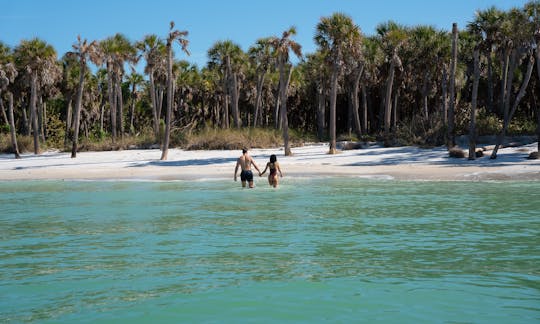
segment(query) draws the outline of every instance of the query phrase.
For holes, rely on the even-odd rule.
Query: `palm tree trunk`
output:
[[[72,147],[71,158],[76,158],[78,147],[78,142],[80,123],[81,107],[82,101],[82,97],[84,85],[84,80],[86,69],[86,65],[83,60],[80,65],[80,75],[75,104],[74,119],[74,127],[73,142]]]
[[[134,82],[132,86],[131,97],[130,114],[130,127],[129,131],[131,135],[132,134],[134,133],[134,119],[135,107],[136,95],[135,90],[136,92],[136,86]]]
[[[259,121],[261,106],[262,98],[262,94],[264,82],[265,81],[266,71],[263,71],[261,75],[260,74],[257,80],[257,93],[256,97],[255,108],[253,126],[255,127],[259,126],[260,122]]]
[[[9,122],[5,109],[2,99],[0,97],[0,106],[2,113],[4,121],[4,124],[9,125]]]
[[[474,59],[474,74],[472,94],[471,105],[471,112],[469,130],[469,153],[468,160],[476,160],[476,113],[478,90],[480,76],[479,63],[479,49],[475,48],[473,55]]]
[[[45,142],[45,124],[44,122],[46,113],[45,112],[45,107],[43,103],[43,99],[40,93],[38,93],[37,109],[38,115],[38,121],[39,135],[40,141]]]
[[[31,121],[28,118],[27,113],[27,109],[25,108],[26,104],[24,101],[21,104],[22,108],[23,118],[23,125],[24,135],[26,136],[30,136],[30,129],[31,129],[30,125]],[[30,109],[30,107],[27,108]]]
[[[279,80],[278,83],[278,88],[276,89],[275,98],[274,115],[273,113],[274,121],[274,128],[276,129],[280,129],[281,122],[280,121],[280,115],[279,111],[280,107],[280,98],[281,80]]]
[[[231,76],[231,81],[230,85],[231,89],[232,111],[233,112],[234,126],[239,129],[241,125],[239,109],[239,91],[238,86],[237,77],[236,73],[232,73]]]
[[[289,141],[288,123],[287,108],[287,95],[288,81],[285,77],[285,64],[281,61],[280,68],[280,100],[281,104],[280,105],[281,123],[283,131],[284,146],[284,150],[285,156],[291,156],[292,154]],[[292,71],[292,65],[289,69],[289,78]]]
[[[154,134],[156,138],[156,140],[159,136],[159,120],[157,107],[156,90],[153,70],[149,71],[150,93],[152,105],[152,114],[153,118]]]
[[[31,92],[30,103],[31,115],[32,129],[34,141],[34,154],[39,154],[39,136],[38,119],[36,106],[37,98],[37,72],[32,72],[31,79]]]
[[[323,85],[323,81],[319,79],[319,83],[317,85],[317,134],[319,141],[322,141],[324,137],[325,131],[325,117],[326,99],[324,93]]]
[[[120,137],[122,140],[125,132],[124,120],[123,107],[123,96],[121,86],[121,75],[120,78],[117,82],[116,87],[116,91],[118,107],[118,117],[120,132]]]
[[[225,73],[223,83],[223,98],[224,106],[223,104],[224,112],[223,110],[224,115],[223,117],[224,121],[224,125],[223,126],[227,129],[231,128],[230,127],[229,114],[229,98],[228,81],[228,77],[227,73]]]
[[[384,125],[384,133],[385,141],[389,139],[391,123],[392,104],[391,97],[394,78],[395,66],[395,61],[396,60],[392,59],[389,70],[389,74],[388,74],[386,86],[385,94]]]
[[[422,91],[422,96],[423,114],[426,121],[430,120],[429,119],[428,102],[428,84],[429,72],[425,70],[422,87],[421,93]]]
[[[108,91],[110,110],[110,117],[112,141],[115,142],[116,138],[116,106],[115,87],[115,83],[113,79],[113,75],[112,66],[110,66],[110,63],[107,63],[107,75],[108,87]]]
[[[227,77],[226,79],[228,83],[228,87],[231,98],[233,121],[235,127],[238,128],[240,127],[239,115],[238,100],[238,93],[237,80],[236,73],[233,73],[230,60],[230,56],[227,56],[226,59]]]
[[[170,41],[167,44],[167,50],[168,54],[167,59],[167,100],[166,121],[165,126],[166,126],[163,144],[163,149],[162,153],[161,160],[167,160],[171,126],[172,113],[173,97],[173,84],[172,63],[173,59],[172,54],[172,45]]]
[[[363,134],[367,134],[368,130],[368,111],[367,92],[366,87],[363,83],[362,88],[362,117],[363,115],[362,122],[362,132]]]
[[[70,133],[71,135],[72,119],[72,96],[70,93],[67,98],[66,117],[66,124],[64,140],[64,145],[66,148],[68,144],[68,140],[72,139],[71,138]]]
[[[498,150],[503,141],[506,134],[507,129],[512,118],[520,102],[525,95],[526,89],[530,80],[532,73],[534,65],[534,57],[530,54],[528,64],[524,79],[512,107],[511,111],[509,111],[507,115],[509,115],[505,119],[503,124],[503,128],[501,132],[497,138],[497,143],[491,154],[491,159],[496,159]],[[508,73],[513,77],[513,72]],[[509,82],[512,82],[511,78],[509,78]],[[505,113],[506,116],[506,110]]]
[[[491,50],[489,50],[487,54],[487,67],[488,81],[487,79],[488,85],[488,98],[487,107],[489,112],[493,113],[494,111],[494,106],[493,108],[494,103],[493,74],[492,59]]]
[[[398,105],[400,94],[400,90],[401,89],[397,88],[394,95],[392,115],[392,133],[395,133],[396,129],[397,131],[398,112]]]
[[[13,106],[13,95],[11,92],[7,92],[8,98],[8,107],[9,121],[11,137],[12,146],[14,154],[16,159],[20,159],[21,157],[18,148],[18,146],[16,138],[16,132],[14,119]]]
[[[509,67],[510,55],[510,49],[505,49],[504,52],[502,72],[501,83],[500,96],[499,109],[499,113],[503,114],[504,110],[506,97],[506,93]]]
[[[359,97],[358,99],[360,82],[363,72],[363,65],[357,70],[357,74],[355,76],[352,88],[352,111],[354,127],[354,131],[359,139],[362,135],[362,128],[360,124],[359,108]]]
[[[336,112],[337,90],[338,85],[339,63],[335,61],[332,67],[331,80],[330,107],[329,129],[330,140],[329,147],[329,154],[337,154],[336,145]]]
[[[458,32],[457,23],[453,23],[452,28],[452,48],[451,46],[452,54],[450,70],[450,80],[449,93],[450,101],[448,113],[447,141],[447,148],[450,149],[455,146],[455,132],[454,125],[456,100],[455,95],[455,81],[457,64],[458,44]]]
[[[441,99],[442,109],[442,117],[443,125],[447,126],[448,120],[448,97],[447,99],[448,93],[447,88],[448,80],[447,71],[446,67],[443,67],[442,72],[442,78],[441,93],[442,101]]]
[[[102,97],[100,101],[100,134],[103,134],[104,132],[104,124],[105,106],[105,99]]]

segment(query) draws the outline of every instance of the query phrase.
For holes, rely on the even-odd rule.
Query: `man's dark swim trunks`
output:
[[[241,175],[241,181],[246,181],[250,182],[253,181],[253,174],[251,170],[242,170]]]

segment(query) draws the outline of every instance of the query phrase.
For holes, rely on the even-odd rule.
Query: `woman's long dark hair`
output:
[[[270,161],[271,163],[275,163],[277,160],[277,158],[275,154],[272,154],[270,157]]]

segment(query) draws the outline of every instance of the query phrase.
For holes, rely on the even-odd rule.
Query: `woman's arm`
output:
[[[269,166],[269,163],[267,163],[265,168],[263,172],[261,173],[260,171],[260,176],[262,176],[267,170]]]
[[[284,177],[283,176],[280,166],[278,162],[277,163],[276,161],[275,166],[279,172],[280,173],[280,177]]]

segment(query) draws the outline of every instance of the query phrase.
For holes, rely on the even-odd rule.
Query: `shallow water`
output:
[[[286,178],[276,191],[259,178],[255,190],[243,189],[231,181],[171,182],[0,182],[0,322],[197,322],[385,322],[416,323],[420,322],[529,323],[540,322],[540,251],[539,182],[413,182],[331,178],[310,180]]]

